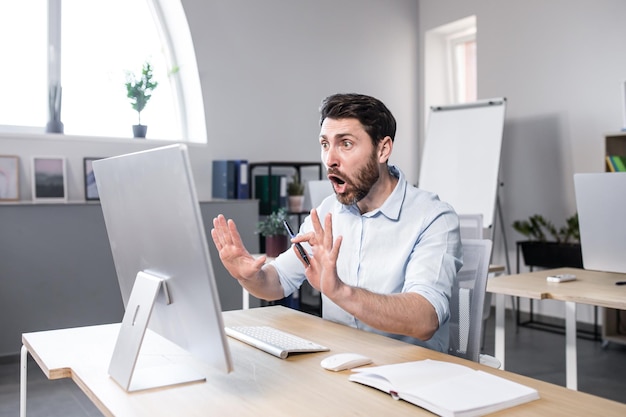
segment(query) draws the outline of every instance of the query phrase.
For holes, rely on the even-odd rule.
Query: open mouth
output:
[[[332,183],[336,193],[341,193],[345,192],[346,188],[346,181],[340,177],[336,175],[328,175],[328,178],[331,182]]]
[[[336,184],[341,185],[345,184],[345,181],[341,178],[337,176],[333,175],[328,176],[328,177],[330,181]]]

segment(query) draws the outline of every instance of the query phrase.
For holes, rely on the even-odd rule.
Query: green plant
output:
[[[257,233],[263,236],[287,235],[287,233],[283,224],[283,220],[287,220],[288,216],[287,210],[284,208],[280,208],[269,215],[262,221],[258,222],[257,227]]]
[[[132,108],[138,112],[138,124],[141,125],[141,112],[145,107],[152,95],[153,90],[158,86],[158,82],[152,81],[153,71],[150,62],[146,61],[143,65],[141,75],[139,78],[135,74],[128,72],[126,78],[127,82],[126,83],[127,96],[131,101]]]
[[[296,174],[292,176],[292,182],[288,183],[287,188],[287,194],[290,196],[299,196],[304,194],[304,188],[305,188],[304,184],[300,182],[297,174]]]
[[[558,229],[549,221],[539,214],[535,214],[527,220],[513,222],[512,227],[518,232],[531,240],[540,241],[548,241],[548,236],[558,243],[568,243],[571,241],[579,242],[580,238],[578,217],[577,213],[566,219],[566,225]]]

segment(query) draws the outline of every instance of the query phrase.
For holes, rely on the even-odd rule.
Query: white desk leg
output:
[[[249,309],[249,293],[246,289],[242,287],[242,309],[245,310]]]
[[[501,365],[500,369],[505,370],[505,294],[496,294],[496,317],[495,340],[495,357],[500,361]]]
[[[565,302],[566,316],[566,387],[573,390],[577,390],[577,343],[576,336],[577,338],[576,320],[576,302],[569,301]]]
[[[21,348],[20,371],[20,417],[26,417],[26,406],[27,384],[27,368],[28,350],[23,344]]]

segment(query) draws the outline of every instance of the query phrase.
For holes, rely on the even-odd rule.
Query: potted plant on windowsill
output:
[[[524,262],[527,266],[535,266],[548,268],[565,267],[571,267],[582,268],[582,255],[577,213],[567,218],[565,226],[558,229],[549,221],[539,214],[535,214],[527,220],[515,221],[512,226],[519,233],[527,237],[527,241],[518,242],[523,254]]]
[[[153,90],[158,86],[158,82],[152,81],[153,71],[150,62],[146,61],[143,65],[141,75],[139,78],[134,73],[127,73],[126,82],[125,84],[127,92],[127,96],[131,101],[132,108],[138,112],[138,124],[133,126],[133,134],[135,138],[146,138],[147,126],[141,124],[141,112],[145,107],[152,95]]]
[[[288,239],[286,230],[283,224],[283,220],[287,220],[288,216],[287,212],[285,208],[280,208],[269,215],[257,224],[257,233],[265,238],[265,252],[268,257],[275,257],[287,249],[288,245]]]
[[[292,176],[292,181],[287,185],[288,203],[289,207],[289,211],[293,213],[299,213],[303,211],[304,193],[305,185],[301,183],[297,174]]]

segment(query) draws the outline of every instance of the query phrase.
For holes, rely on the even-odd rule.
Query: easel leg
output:
[[[505,253],[505,258],[507,273],[511,273],[510,261],[509,257],[508,246],[505,229],[502,211],[499,196],[496,198],[497,212],[499,218],[500,226],[502,230],[501,234],[502,236],[502,240]],[[495,239],[495,227],[494,230],[494,234],[493,238]]]
[[[502,231],[501,234],[505,257],[506,269],[507,273],[511,275],[511,270],[509,253],[504,222],[500,200],[498,195],[496,201],[496,212],[499,219],[500,226]],[[515,297],[511,296],[512,307],[514,315],[517,315],[518,308]],[[495,225],[492,238],[495,242]]]

